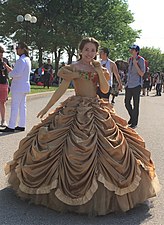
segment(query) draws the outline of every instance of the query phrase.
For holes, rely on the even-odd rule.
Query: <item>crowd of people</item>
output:
[[[121,91],[122,87],[121,81],[116,63],[109,59],[109,51],[105,48],[99,48],[99,43],[94,37],[88,37],[81,40],[79,44],[79,58],[76,63],[64,66],[59,70],[58,75],[61,79],[61,83],[59,87],[54,93],[44,108],[38,113],[37,117],[41,119],[41,122],[33,127],[26,137],[21,140],[18,150],[14,153],[13,160],[7,163],[5,170],[6,174],[9,174],[8,180],[11,186],[21,198],[27,199],[36,204],[40,204],[61,212],[74,212],[82,214],[97,215],[105,215],[112,212],[122,211],[125,212],[135,207],[135,206],[156,195],[160,188],[154,164],[151,158],[150,152],[146,149],[144,141],[134,129],[138,122],[140,93],[142,85],[142,78],[145,72],[145,66],[143,57],[139,56],[139,46],[133,44],[130,48],[131,57],[129,61],[127,81],[125,85],[125,106],[129,114],[130,118],[128,122],[115,113],[114,106],[109,103],[109,97],[115,92],[110,92],[115,82],[118,81],[118,90]],[[28,52],[28,46],[24,43],[19,43],[16,49],[19,57],[13,69],[7,62],[3,61],[4,70],[8,71],[10,77],[12,77],[11,88],[12,99],[11,104],[11,111],[9,125],[0,132],[13,132],[16,130],[25,131],[26,104],[26,95],[30,90],[30,78],[31,64]],[[75,94],[67,99],[57,108],[50,114],[46,116],[51,107],[58,101],[65,92],[73,80]],[[45,69],[45,73],[49,72],[52,68],[49,61]],[[49,87],[47,83],[49,77],[48,73],[43,85]],[[16,119],[19,111],[20,117],[18,126],[16,126]],[[100,54],[101,62],[94,59],[99,52]],[[4,76],[5,72],[0,75]],[[133,107],[131,102],[133,99]]]
[[[36,84],[40,86],[47,87],[49,90],[49,87],[53,85],[54,79],[54,72],[52,64],[50,59],[48,58],[46,63],[43,63],[40,67],[36,68],[34,72],[33,73],[32,75],[31,73],[30,82],[32,84]]]
[[[54,69],[50,59],[48,58],[46,63],[44,63],[33,72],[35,73],[29,75],[29,71],[31,71],[31,65],[28,46],[24,43],[19,43],[16,50],[17,54],[20,58],[15,64],[14,68],[11,67],[7,59],[3,57],[4,49],[1,45],[0,48],[0,103],[1,127],[6,127],[2,132],[13,132],[16,130],[25,130],[26,122],[26,95],[30,90],[30,84],[34,83],[48,88],[51,86],[59,86],[62,81],[62,77],[54,76]],[[133,45],[129,48],[131,56],[127,62],[122,60],[112,61],[109,57],[110,50],[105,47],[100,47],[99,52],[101,66],[107,70],[110,74],[108,79],[109,89],[108,93],[101,92],[99,84],[97,87],[97,95],[101,98],[115,104],[115,99],[124,88],[125,90],[125,105],[130,117],[128,123],[133,129],[138,125],[139,108],[140,96],[148,96],[152,89],[156,89],[156,96],[161,96],[162,92],[164,92],[164,73],[161,72],[151,73],[149,68],[144,62],[144,58],[139,55],[140,49],[138,45]],[[11,114],[8,126],[5,118],[6,112],[6,103],[9,91],[11,91],[12,97]],[[19,113],[20,120],[17,127],[15,124]],[[69,87],[75,87],[72,80]],[[59,69],[65,66],[65,63],[62,63]],[[26,71],[23,71],[24,65],[26,65]],[[28,64],[24,63],[27,58]],[[16,81],[20,79],[20,82]],[[8,84],[11,83],[11,86]],[[20,73],[20,75],[16,74]]]

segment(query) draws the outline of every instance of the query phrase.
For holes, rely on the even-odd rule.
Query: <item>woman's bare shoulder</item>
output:
[[[74,71],[78,69],[78,62],[73,63],[68,65],[66,65],[63,67],[69,70]]]

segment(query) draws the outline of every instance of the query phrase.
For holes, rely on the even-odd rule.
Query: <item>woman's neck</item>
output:
[[[86,61],[82,59],[80,60],[81,64],[88,66],[92,65],[91,64],[91,62],[86,62]]]

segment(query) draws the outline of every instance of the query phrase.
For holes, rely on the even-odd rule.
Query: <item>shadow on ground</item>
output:
[[[58,213],[45,207],[33,205],[21,200],[16,196],[14,191],[10,188],[6,188],[0,191],[0,224],[3,225],[53,225],[51,224],[58,225],[98,225],[120,225],[118,224],[125,225],[138,225],[147,220],[151,219],[151,216],[149,212],[149,208],[147,204],[143,204],[130,211],[126,213],[110,214],[105,216],[97,217],[89,217],[85,215],[70,214]]]

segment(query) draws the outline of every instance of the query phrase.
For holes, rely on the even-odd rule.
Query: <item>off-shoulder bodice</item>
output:
[[[59,73],[58,76],[68,81],[73,81],[74,86],[76,95],[79,95],[85,97],[94,97],[96,96],[97,86],[99,82],[98,74],[95,72],[84,71],[80,70],[76,70],[76,74],[73,70],[75,70],[74,68],[70,67],[70,72],[68,73]]]

